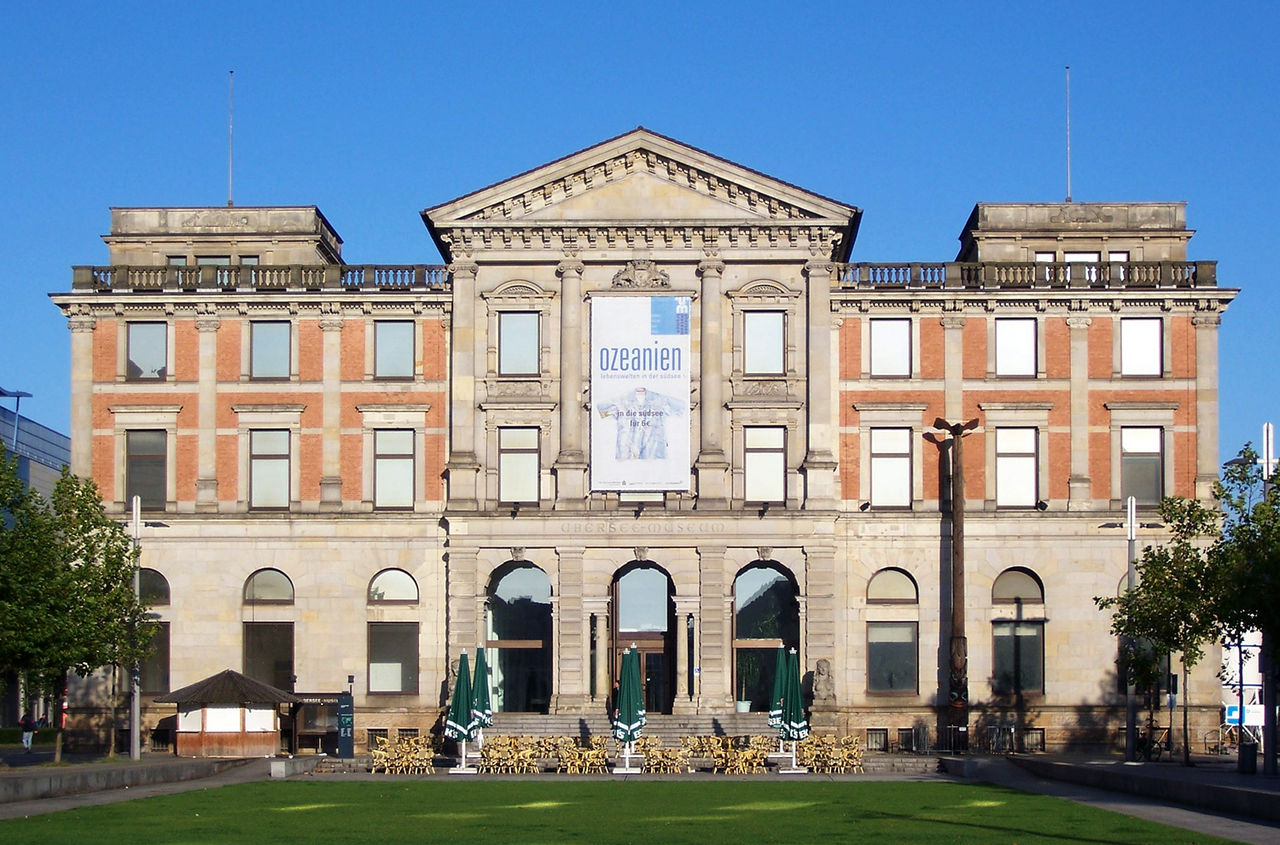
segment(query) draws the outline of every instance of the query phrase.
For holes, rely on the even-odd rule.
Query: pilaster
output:
[[[587,681],[587,670],[590,653],[590,635],[583,593],[584,586],[583,567],[584,547],[557,547],[558,565],[558,613],[559,621],[557,641],[559,649],[555,663],[556,681],[551,703],[551,712],[562,713],[585,712],[590,699]]]
[[[724,367],[723,284],[721,279],[726,265],[712,253],[698,265],[697,272],[701,279],[700,363],[699,386],[700,434],[699,453],[694,465],[698,480],[698,508],[703,509],[725,509],[729,503],[729,466],[722,440],[722,432],[728,429],[724,424]]]
[[[698,644],[698,665],[702,668],[699,678],[700,694],[697,700],[698,712],[715,713],[731,712],[734,707],[732,680],[733,597],[726,583],[725,564],[726,547],[722,546],[699,546],[700,597],[700,638]]]
[[[835,457],[832,407],[834,383],[833,368],[837,360],[832,354],[832,319],[830,303],[830,292],[835,265],[832,261],[813,259],[806,264],[804,271],[807,281],[807,327],[806,418],[807,452],[802,467],[805,477],[805,508],[826,509],[834,507],[836,462]]]
[[[1219,313],[1200,313],[1192,318],[1196,341],[1196,370],[1195,374],[1196,394],[1195,422],[1197,447],[1196,460],[1195,497],[1200,500],[1212,500],[1218,476],[1219,417],[1218,384],[1219,379],[1218,334],[1221,317]]]
[[[92,476],[93,396],[93,343],[96,321],[89,313],[87,307],[80,306],[69,318],[68,322],[71,338],[71,472],[81,477],[88,478]]]
[[[198,416],[196,500],[195,507],[198,512],[212,512],[217,510],[218,504],[217,493],[218,487],[216,459],[217,409],[217,333],[221,321],[210,307],[196,318],[195,324],[198,334]]]
[[[944,315],[940,320],[944,331],[944,400],[945,418],[951,420],[963,419],[963,370],[964,362],[963,329],[966,319],[963,315],[953,313]]]
[[[1070,348],[1070,473],[1068,483],[1068,511],[1084,511],[1093,509],[1092,491],[1089,462],[1089,401],[1088,378],[1088,330],[1092,319],[1086,316],[1073,316],[1067,318]]]
[[[449,661],[455,659],[462,649],[473,650],[482,640],[482,631],[479,622],[478,599],[480,592],[477,583],[478,549],[453,547],[449,549],[446,567],[447,593],[447,653]]]
[[[679,597],[675,599],[676,621],[676,629],[673,633],[676,639],[676,681],[673,705],[673,715],[682,715],[697,713],[697,703],[693,688],[694,678],[689,672],[690,653],[688,620],[691,615],[694,619],[694,631],[696,640],[698,610],[700,602],[699,597]]]
[[[321,511],[333,511],[341,508],[343,496],[340,459],[341,431],[340,423],[341,393],[340,375],[341,371],[341,333],[343,321],[335,306],[328,306],[326,315],[318,322],[322,333],[322,411],[320,502],[319,506]]]
[[[479,509],[479,463],[476,456],[477,420],[476,409],[476,362],[486,360],[484,347],[476,327],[476,285],[478,265],[473,262],[461,261],[450,265],[454,288],[452,319],[452,362],[450,418],[451,450],[446,466],[448,485],[448,508],[452,510],[473,511]]]

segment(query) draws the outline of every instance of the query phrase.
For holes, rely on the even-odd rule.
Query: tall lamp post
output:
[[[135,656],[130,673],[130,759],[135,761],[140,760],[141,743],[140,739],[141,727],[140,704],[140,660]],[[167,528],[169,524],[158,521],[148,521],[144,523],[141,518],[141,499],[139,495],[133,495],[131,501],[131,527],[132,541],[135,557],[133,573],[133,590],[135,601],[141,601],[140,566],[140,539],[141,529],[144,525],[153,528]],[[136,629],[134,633],[135,641],[137,634]]]

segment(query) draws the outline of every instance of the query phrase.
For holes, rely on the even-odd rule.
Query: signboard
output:
[[[1251,727],[1259,727],[1264,724],[1265,712],[1265,706],[1260,704],[1245,705],[1245,725]],[[1227,705],[1225,709],[1225,723],[1233,725],[1238,725],[1240,721],[1239,705]]]
[[[690,297],[681,296],[600,296],[592,299],[591,347],[591,489],[595,491],[688,491],[690,479]]]
[[[338,751],[337,756],[342,759],[349,759],[354,758],[354,711],[353,696],[348,693],[342,693],[337,696],[338,720]]]

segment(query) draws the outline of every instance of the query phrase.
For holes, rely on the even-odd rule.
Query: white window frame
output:
[[[250,320],[247,342],[248,350],[248,379],[256,381],[280,381],[290,379],[293,375],[296,356],[294,348],[294,339],[296,334],[292,321],[287,319],[265,319]],[[265,331],[268,326],[276,327],[277,332],[282,325],[286,334],[286,358],[283,373],[279,372],[279,366],[267,368],[265,363],[260,363],[260,341],[264,346],[268,341]],[[260,327],[264,332],[261,339],[258,334]]]
[[[135,430],[162,430],[166,433],[165,474],[165,509],[177,499],[175,442],[178,414],[181,410],[182,405],[111,405],[108,409],[112,415],[113,434],[115,442],[115,467],[114,480],[117,500],[127,513],[132,504],[126,498],[127,481],[127,432]]]
[[[173,369],[173,357],[170,351],[172,347],[171,327],[166,320],[130,320],[125,323],[124,330],[123,379],[128,382],[145,383],[161,383],[171,380]],[[129,367],[133,359],[132,353],[135,342],[134,330],[158,332],[163,346],[162,352],[163,366],[153,375],[140,374],[136,376],[130,375]]]
[[[373,430],[374,466],[374,484],[373,507],[378,510],[412,510],[416,500],[416,432],[411,428],[383,428]]]
[[[1119,322],[1119,372],[1122,377],[1157,378],[1164,375],[1164,337],[1165,333],[1163,317],[1120,317]]]
[[[782,310],[743,310],[742,318],[743,375],[750,377],[770,376],[776,378],[786,374],[787,311]]]
[[[417,695],[421,685],[420,661],[421,657],[421,625],[415,621],[395,621],[371,620],[366,623],[367,667],[367,692],[372,695]],[[375,631],[388,633],[394,630],[405,633],[412,629],[412,637],[404,637],[413,644],[413,654],[396,655],[400,660],[375,662]],[[408,674],[410,678],[406,679],[406,667],[410,667]]]
[[[869,429],[870,476],[869,499],[872,508],[910,508],[914,499],[913,473],[915,446],[913,430],[908,427],[892,426],[879,426]]]
[[[1039,320],[1034,317],[1008,317],[994,319],[993,370],[996,377],[1036,378],[1039,370]]]
[[[541,375],[541,350],[542,316],[540,311],[529,309],[502,309],[497,312],[497,376],[511,378],[533,378]],[[530,327],[528,323],[532,323],[533,337],[529,338],[525,335]]]
[[[373,321],[372,377],[381,380],[412,380],[417,372],[417,330],[416,321],[412,319],[381,319]],[[403,338],[394,339],[383,336],[395,327],[403,331],[407,325],[409,334],[407,350],[398,345],[404,342]]]
[[[287,428],[255,428],[248,431],[249,463],[249,496],[248,505],[251,510],[287,510],[293,499],[292,485],[290,479],[292,474],[293,454],[290,432]],[[269,495],[272,491],[266,488],[268,480],[274,481],[282,463],[284,472],[284,495],[282,501],[277,490],[275,495]],[[272,446],[277,437],[282,438],[284,449],[280,452],[278,444]]]
[[[915,322],[909,316],[868,319],[867,372],[871,378],[911,378],[915,365],[914,344]]]
[[[377,431],[390,429],[413,430],[413,452],[415,464],[413,475],[413,510],[421,510],[424,506],[426,491],[420,460],[425,461],[427,411],[431,410],[429,404],[392,404],[371,403],[357,405],[356,409],[362,416],[362,459],[363,471],[361,479],[362,495],[365,508],[378,509],[375,436]]]
[[[781,426],[767,426],[745,425],[743,431],[744,501],[749,503],[770,504],[785,504],[787,483],[786,449],[787,445],[786,429]]]
[[[1165,455],[1166,432],[1161,426],[1121,426],[1120,431],[1120,498],[1122,502],[1135,493],[1125,485],[1126,464],[1132,462],[1141,460],[1145,463],[1154,463],[1158,473],[1155,497],[1135,496],[1138,506],[1155,507],[1166,494]]]
[[[995,452],[995,499],[997,508],[1034,508],[1039,500],[1039,432],[1035,427],[1021,426],[1000,426],[994,430]]]
[[[499,426],[497,430],[497,491],[499,503],[511,505],[537,505],[541,500],[541,428],[534,426]],[[532,446],[518,441],[530,436],[534,439]],[[531,475],[531,481],[522,473]]]

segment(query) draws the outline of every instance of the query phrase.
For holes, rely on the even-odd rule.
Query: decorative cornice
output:
[[[561,252],[573,249],[644,249],[648,250],[677,249],[694,250],[756,248],[805,250],[812,255],[830,255],[841,242],[842,234],[838,226],[820,221],[738,222],[708,225],[677,221],[654,220],[641,223],[632,222],[586,225],[576,222],[519,221],[497,225],[458,223],[447,226],[439,232],[440,240],[462,255],[470,257],[478,250],[548,250]],[[459,276],[456,263],[449,266]]]

